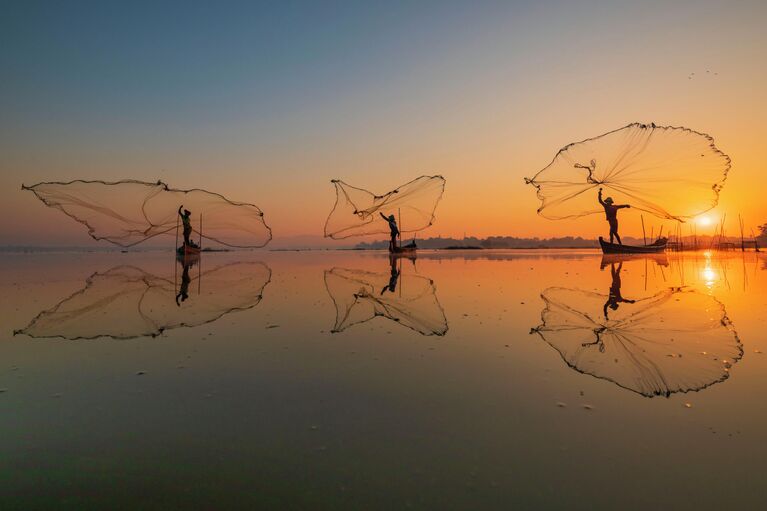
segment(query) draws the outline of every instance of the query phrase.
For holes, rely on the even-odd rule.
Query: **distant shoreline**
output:
[[[164,252],[173,253],[172,248],[158,248],[130,249],[103,247],[0,247],[0,254],[61,253],[135,254]],[[327,248],[280,248],[270,249],[266,247],[258,249],[213,249],[203,250],[204,253],[222,253],[255,252],[264,251],[275,252],[388,252],[388,248],[363,248],[349,247]],[[489,251],[506,250],[510,251],[521,250],[587,250],[598,249],[598,247],[588,246],[569,246],[555,247],[535,246],[503,247],[449,246],[451,247],[432,248],[426,247],[418,249],[424,251],[443,251],[447,252],[466,251]]]

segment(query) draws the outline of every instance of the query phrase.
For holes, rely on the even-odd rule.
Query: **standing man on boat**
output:
[[[397,245],[397,239],[400,233],[396,221],[395,216],[392,214],[387,217],[382,213],[378,212],[384,220],[388,222],[390,230],[391,240],[390,238],[389,251],[395,253]]]
[[[182,214],[183,205],[181,205],[178,210],[178,213],[181,219],[183,225],[183,229],[184,245],[191,247],[195,245],[190,241],[190,236],[192,232],[191,217],[191,211],[184,209]]]
[[[603,190],[600,186],[598,194],[598,198],[599,202],[603,207],[605,211],[606,219],[608,221],[610,228],[610,243],[613,243],[615,237],[620,245],[622,245],[621,239],[618,233],[618,225],[617,214],[619,209],[626,208],[630,208],[631,206],[627,204],[623,205],[614,205],[611,196],[603,200],[602,196]]]

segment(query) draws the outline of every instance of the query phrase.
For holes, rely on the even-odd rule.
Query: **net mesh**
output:
[[[333,180],[336,192],[336,202],[326,222],[324,232],[325,236],[336,239],[376,234],[389,234],[388,225],[382,221],[380,214],[388,216],[393,214],[401,224],[400,231],[404,233],[416,232],[431,226],[435,219],[435,210],[444,192],[445,180],[441,175],[422,176],[383,195],[376,195],[366,190],[349,185],[339,180]]]
[[[554,287],[545,290],[541,296],[545,303],[541,325],[532,330],[559,352],[565,362],[577,371],[613,382],[620,386],[648,397],[699,390],[728,378],[730,366],[743,356],[742,346],[722,304],[711,296],[683,288],[671,288],[632,303],[625,303],[605,317],[605,304],[611,299],[607,295],[574,289]]]
[[[336,319],[332,332],[340,332],[354,325],[366,322],[376,317],[385,317],[417,332],[423,335],[443,336],[448,330],[447,320],[436,295],[436,289],[432,280],[420,275],[411,274],[394,276],[393,272],[389,274],[341,268],[334,268],[325,272],[325,285],[336,309]]]
[[[603,135],[568,145],[561,149],[550,164],[525,182],[534,186],[541,204],[537,212],[548,219],[576,218],[603,212],[597,200],[596,188],[603,187],[606,196],[611,196],[616,203],[625,203],[661,218],[685,221],[716,206],[731,165],[730,158],[716,147],[711,136],[685,128],[634,123]]]
[[[102,337],[122,339],[159,335],[165,331],[183,326],[194,327],[215,321],[226,314],[255,307],[261,301],[263,290],[270,281],[272,271],[262,263],[232,263],[197,274],[196,269],[187,264],[179,273],[178,278],[153,275],[138,267],[125,265],[115,267],[105,272],[96,272],[87,279],[84,287],[34,318],[27,327],[14,333],[38,338],[91,339]],[[182,292],[188,296],[182,300]]]
[[[192,225],[195,238],[199,238],[202,229],[202,239],[225,246],[243,248],[257,248],[266,245],[271,239],[271,230],[264,222],[262,210],[252,204],[231,201],[219,194],[199,189],[184,190],[174,189],[159,181],[155,183],[128,180],[114,182],[77,180],[69,182],[45,182],[22,188],[31,191],[48,206],[58,209],[87,228],[89,236],[97,240],[105,240],[120,246],[129,247],[160,235],[175,235],[178,224],[178,210],[181,205],[192,213]]]

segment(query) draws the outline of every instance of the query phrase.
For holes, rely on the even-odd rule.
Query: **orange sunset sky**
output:
[[[59,212],[47,208],[20,185],[49,180],[94,179],[162,180],[177,188],[204,188],[260,206],[279,246],[302,234],[319,236],[335,198],[331,177],[381,194],[422,174],[442,174],[448,182],[435,225],[420,236],[506,235],[543,237],[577,235],[593,238],[607,230],[601,215],[573,221],[550,221],[537,216],[538,199],[522,179],[545,167],[562,146],[636,122],[686,126],[713,135],[718,147],[732,158],[732,169],[713,219],[726,212],[733,235],[741,212],[748,229],[767,222],[764,122],[767,117],[767,2],[711,2],[673,2],[387,3],[374,7],[351,3],[217,7],[167,3],[160,7],[46,6],[18,2],[0,20],[0,245],[90,245],[86,231]],[[641,235],[638,212],[621,213],[623,234]]]

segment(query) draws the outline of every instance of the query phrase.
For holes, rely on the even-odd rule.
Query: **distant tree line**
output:
[[[439,237],[435,238],[416,239],[417,244],[420,248],[431,249],[466,248],[479,248],[488,249],[499,248],[522,249],[553,248],[595,248],[599,246],[597,240],[571,236],[548,238],[523,238],[507,236],[493,236],[485,238],[469,237],[459,239]],[[355,248],[362,249],[384,249],[388,247],[388,241],[364,242],[357,244]],[[629,237],[623,239],[628,243],[641,243],[641,241]],[[409,242],[411,238],[403,237],[403,243]]]

